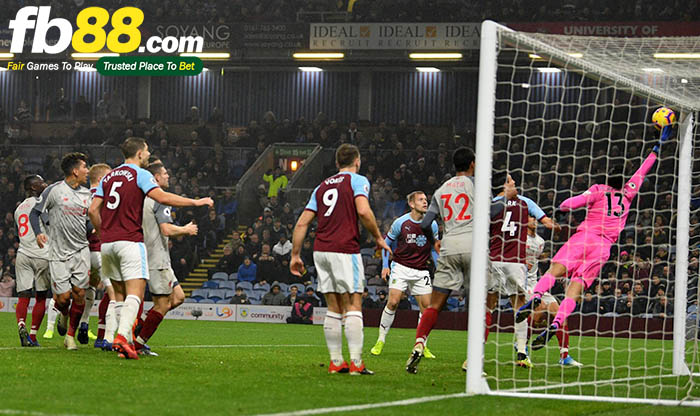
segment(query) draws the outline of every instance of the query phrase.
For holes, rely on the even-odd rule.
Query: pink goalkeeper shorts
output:
[[[611,242],[603,237],[598,235],[583,232],[579,232],[571,236],[569,240],[561,247],[552,260],[552,262],[561,264],[567,268],[567,273],[570,278],[577,278],[582,279],[585,285],[585,289],[589,288],[599,275],[601,268],[609,258],[610,254]]]

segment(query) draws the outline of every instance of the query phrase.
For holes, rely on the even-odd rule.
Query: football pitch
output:
[[[365,360],[367,367],[376,372],[374,376],[327,375],[328,357],[321,326],[288,325],[165,320],[149,344],[160,357],[143,357],[138,361],[127,361],[87,345],[72,353],[63,349],[61,336],[47,341],[39,337],[42,348],[20,348],[14,314],[0,312],[0,414],[59,415],[142,415],[147,414],[190,415],[228,414],[232,415],[281,414],[322,414],[391,415],[395,414],[442,415],[462,414],[499,415],[521,412],[540,415],[697,415],[698,408],[481,396],[463,397],[466,377],[460,368],[466,352],[466,333],[458,331],[433,331],[429,344],[437,359],[423,359],[416,375],[405,373],[404,364],[412,346],[415,330],[391,329],[383,355],[375,358],[368,353],[377,335],[377,328],[365,328]],[[501,347],[502,362],[487,361],[485,369],[489,374],[520,379],[510,387],[522,386],[523,380],[554,379],[564,382],[585,380],[593,375],[592,368],[562,370],[557,366],[538,365],[538,355],[533,356],[536,367],[530,372],[512,366],[512,352]],[[647,360],[656,358],[624,351],[624,360],[639,355],[641,360],[624,364],[639,367]],[[400,405],[393,403],[431,396],[437,400]],[[575,357],[586,364],[595,357],[592,353]],[[495,342],[489,342],[486,351],[487,358],[495,352]],[[622,344],[614,344],[609,354],[621,354]],[[698,386],[689,386],[690,396],[700,397]],[[498,341],[503,346],[512,334],[500,334]],[[635,340],[625,349],[643,347],[642,341]],[[572,353],[580,340],[572,338]],[[93,317],[91,328],[96,331],[96,321]],[[662,382],[675,384],[675,377]],[[661,360],[671,360],[666,353]],[[590,341],[584,337],[581,346]]]

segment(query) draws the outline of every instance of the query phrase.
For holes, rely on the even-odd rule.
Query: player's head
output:
[[[157,163],[163,163],[161,159],[157,156],[151,155],[148,161],[149,165]]]
[[[165,167],[162,163],[153,163],[148,166],[147,170],[153,175],[157,183],[161,188],[166,189],[169,187],[169,173]]]
[[[467,172],[471,170],[473,171],[475,161],[475,157],[474,152],[470,149],[466,147],[461,147],[456,149],[453,155],[453,162],[456,172]]]
[[[417,212],[421,214],[426,214],[428,207],[428,203],[427,198],[424,192],[420,191],[414,191],[407,195],[407,202],[409,206],[412,210]]]
[[[23,183],[25,192],[29,196],[39,196],[47,186],[46,182],[44,180],[41,176],[37,175],[30,175],[25,178]]]
[[[355,167],[358,172],[360,168],[360,153],[358,148],[354,145],[345,143],[339,146],[336,151],[336,165],[338,169],[350,168]]]
[[[87,162],[88,158],[85,154],[79,152],[67,153],[62,159],[61,164],[61,169],[66,178],[73,177],[81,184],[86,182],[88,174]]]
[[[528,216],[528,230],[532,232],[535,232],[537,227],[537,222],[536,218],[532,216]]]
[[[122,144],[120,148],[125,159],[135,163],[142,168],[147,168],[149,160],[150,154],[147,143],[144,139],[136,137],[128,137]]]
[[[108,165],[103,163],[99,163],[91,166],[88,173],[89,180],[91,188],[97,186],[102,179],[112,168]]]
[[[624,175],[622,167],[613,167],[606,177],[606,184],[611,187],[617,189],[622,189],[624,185]]]

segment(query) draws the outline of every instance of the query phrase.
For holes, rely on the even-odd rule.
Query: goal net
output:
[[[488,199],[476,200],[470,293],[467,393],[615,401],[635,401],[700,406],[700,361],[698,355],[698,262],[700,166],[692,160],[700,160],[700,145],[694,147],[700,96],[700,37],[632,39],[551,35],[517,32],[488,21],[482,27],[476,157],[476,195],[497,194],[507,174],[514,178],[519,194],[530,198],[563,227],[558,233],[539,225],[535,232],[545,241],[541,256],[536,262],[540,276],[548,269],[551,259],[585,217],[585,209],[563,214],[558,208],[564,199],[582,193],[619,168],[628,181],[660,138],[650,119],[659,106],[671,107],[679,117],[671,141],[663,145],[658,160],[650,170],[630,208],[628,221],[596,280],[567,321],[569,341],[562,332],[538,351],[528,351],[533,368],[516,366],[513,304],[506,293],[499,293],[486,343],[484,330],[490,220]],[[545,312],[528,321],[530,341],[544,330],[555,316]],[[569,280],[563,278],[552,288],[549,303],[563,299]],[[567,355],[583,366],[562,365]]]

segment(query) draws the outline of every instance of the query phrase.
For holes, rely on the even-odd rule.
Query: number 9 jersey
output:
[[[473,225],[473,207],[471,203],[474,199],[474,186],[473,177],[465,176],[455,176],[446,181],[435,193],[432,198],[428,211],[437,214],[442,218],[444,225],[444,232],[442,238],[440,256],[467,253],[471,253],[471,244]]]
[[[354,199],[360,195],[369,199],[370,184],[365,176],[349,172],[341,172],[324,180],[314,191],[305,209],[315,213],[318,221],[313,251],[355,254],[360,252],[358,217]]]

